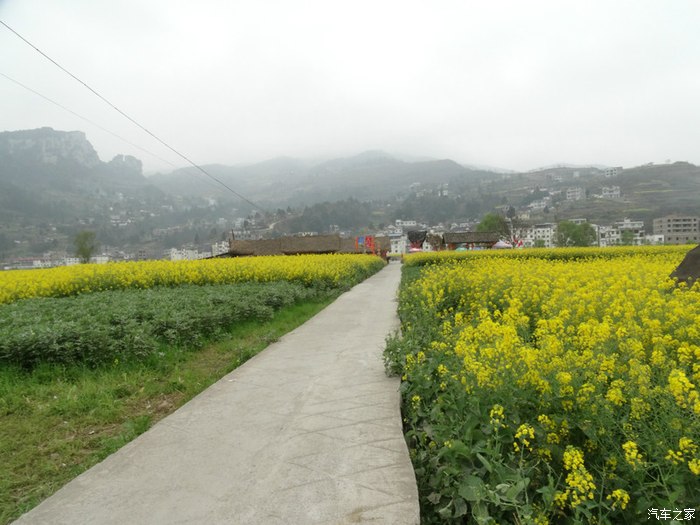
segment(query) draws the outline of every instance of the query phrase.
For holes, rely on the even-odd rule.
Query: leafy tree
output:
[[[477,225],[476,232],[496,232],[506,238],[510,238],[510,226],[504,217],[495,213],[488,213],[483,218],[481,222]]]
[[[632,245],[634,242],[634,237],[635,237],[634,233],[630,230],[623,230],[620,235],[620,241],[622,245]]]
[[[558,224],[556,240],[557,246],[563,247],[580,246],[590,246],[596,241],[596,233],[593,227],[588,223],[576,224],[569,221],[563,221]]]
[[[95,254],[99,246],[99,244],[96,239],[96,235],[94,231],[83,230],[76,235],[73,242],[75,249],[75,255],[80,259],[81,263],[88,263],[93,254]]]

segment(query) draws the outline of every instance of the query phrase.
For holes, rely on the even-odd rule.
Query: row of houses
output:
[[[593,197],[611,200],[618,200],[622,198],[621,187],[613,185],[614,186],[605,186],[600,189],[600,193],[592,195]],[[565,197],[567,201],[572,201],[585,200],[587,196],[585,188],[581,187],[571,187],[566,189]]]
[[[652,233],[647,233],[643,221],[626,218],[609,225],[591,225],[596,233],[596,244],[601,247],[605,247],[626,244],[640,245],[645,244],[695,244],[700,242],[700,217],[671,215],[653,220],[653,228]],[[544,223],[518,229],[513,235],[522,241],[525,247],[539,246],[552,247],[556,245],[557,224],[553,223]],[[577,223],[586,222],[586,219],[576,219],[571,222]]]
[[[626,218],[608,225],[591,225],[596,233],[595,246],[607,247],[625,244],[639,245],[648,244],[696,244],[700,242],[700,217],[671,215],[653,220],[653,233],[647,233],[643,221]],[[391,253],[406,253],[413,249],[428,251],[441,249],[486,248],[493,246],[500,238],[498,234],[463,231],[453,232],[431,232],[425,229],[423,237],[412,239],[410,234],[396,233],[389,234]],[[515,245],[525,247],[555,247],[557,243],[557,223],[540,223],[514,229],[510,240]],[[587,219],[575,219],[571,221],[577,224],[585,223]]]
[[[646,235],[643,221],[636,221],[625,218],[610,225],[591,225],[596,233],[596,246],[605,247],[623,244],[632,244],[636,245],[649,244],[664,244],[664,236]],[[541,223],[530,226],[516,229],[513,233],[515,238],[525,247],[555,247],[557,243],[557,223]],[[579,224],[587,221],[584,219],[575,219],[570,221]]]
[[[230,247],[228,241],[223,241],[212,244],[210,250],[202,250],[197,248],[189,247],[173,248],[169,249],[164,252],[164,258],[172,261],[185,260],[196,260],[220,256],[229,252]]]

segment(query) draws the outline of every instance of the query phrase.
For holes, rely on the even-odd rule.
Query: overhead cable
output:
[[[4,73],[0,72],[1,76],[21,87],[51,103],[71,114],[126,143],[167,164],[174,168],[179,169],[177,165],[146,149],[134,143],[88,118],[81,115],[62,104],[52,99]],[[196,177],[194,173],[187,172],[198,179],[219,189],[221,188],[208,179],[204,178]]]
[[[195,168],[218,183],[232,193],[255,208],[265,212],[266,210],[244,196],[234,190],[218,178],[212,175],[199,165],[194,162],[146,128],[107,99],[86,83],[61,65],[25,38],[2,20],[0,20],[0,23],[24,42],[65,73],[81,84],[96,96],[124,117],[170,150],[190,164]]]

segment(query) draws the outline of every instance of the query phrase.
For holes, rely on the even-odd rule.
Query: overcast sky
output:
[[[81,0],[0,0],[0,19],[161,138],[199,164],[255,162],[282,155],[301,157],[351,155],[370,149],[521,170],[562,162],[630,166],[670,159],[700,163],[700,3],[695,0],[653,1],[419,0],[287,1]],[[0,73],[5,74],[138,145],[179,166],[184,163],[57,68],[4,27],[0,25]],[[121,152],[141,158],[146,170],[171,170],[170,166],[42,99],[0,76],[0,131],[48,126],[63,130],[84,130],[104,161]]]

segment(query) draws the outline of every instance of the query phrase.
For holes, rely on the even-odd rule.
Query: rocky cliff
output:
[[[26,161],[32,161],[40,164],[57,165],[63,161],[67,161],[89,169],[99,166],[101,162],[95,150],[82,131],[59,131],[46,127],[41,129],[0,132],[0,159],[9,157],[22,158]]]

